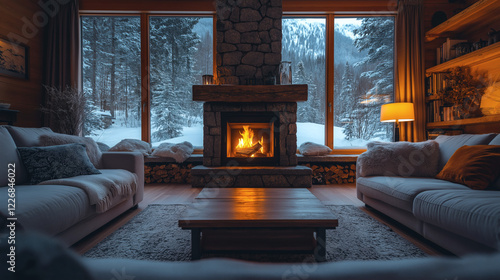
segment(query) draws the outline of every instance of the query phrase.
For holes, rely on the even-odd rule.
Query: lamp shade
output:
[[[380,122],[405,122],[414,120],[414,108],[413,103],[405,102],[400,102],[398,103],[390,103],[382,105],[381,109]]]

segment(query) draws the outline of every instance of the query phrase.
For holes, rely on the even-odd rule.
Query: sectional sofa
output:
[[[8,164],[15,163],[15,208],[14,213],[17,220],[18,229],[21,227],[29,231],[36,231],[56,238],[64,242],[67,246],[71,245],[139,203],[143,199],[144,181],[144,162],[142,154],[131,152],[118,152],[100,153],[99,168],[102,174],[94,175],[85,175],[69,178],[73,183],[68,184],[55,181],[49,181],[34,185],[30,185],[29,177],[17,148],[38,146],[40,135],[54,134],[49,128],[24,128],[9,126],[0,126],[0,202],[0,213],[4,217],[8,215]],[[79,186],[87,184],[100,184],[97,182],[104,182],[111,185],[123,185],[117,187],[129,187],[132,191],[124,195],[118,191],[115,195],[110,194],[105,209],[99,209],[97,205],[91,205],[91,199],[86,191]],[[96,181],[97,177],[101,178]]]
[[[379,211],[409,228],[443,248],[457,255],[463,255],[471,253],[500,251],[500,177],[484,190],[474,190],[464,185],[434,178],[434,176],[414,176],[409,172],[403,176],[396,170],[389,172],[367,172],[367,167],[373,159],[373,154],[368,147],[368,151],[360,156],[357,163],[357,197],[367,205]],[[435,152],[438,158],[434,174],[438,173],[446,164],[456,150],[465,145],[500,145],[500,135],[494,134],[484,134],[480,135],[465,134],[454,136],[440,136],[435,139],[439,147]],[[388,166],[403,158],[396,153],[379,162],[381,167]],[[428,161],[424,161],[422,166],[406,166],[404,170],[424,168],[430,169]],[[400,161],[399,166],[407,164],[412,161],[406,156],[406,160]],[[413,163],[420,163],[417,159]]]

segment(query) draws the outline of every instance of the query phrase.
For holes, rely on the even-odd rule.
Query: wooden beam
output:
[[[121,11],[124,12],[197,12],[215,12],[215,1],[211,0],[188,0],[190,1],[182,0],[144,0],[140,1],[134,0],[80,0],[80,11],[85,12]]]
[[[211,85],[193,85],[193,101],[220,102],[288,102],[307,101],[308,86],[304,83],[299,85],[263,85],[249,86]]]
[[[283,0],[282,3],[284,12],[393,12],[397,11],[397,1],[391,0],[355,0],[343,1],[321,0]]]
[[[149,37],[149,16],[146,14],[141,14],[141,123],[142,121],[141,130],[142,140],[147,142],[151,142],[151,125],[150,121],[151,117],[151,111],[150,78],[150,57],[149,48],[150,44]]]

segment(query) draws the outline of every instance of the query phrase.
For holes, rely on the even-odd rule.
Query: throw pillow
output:
[[[357,169],[359,176],[391,176],[414,177],[433,177],[438,173],[439,151],[439,145],[436,141],[430,140],[428,141],[415,143],[409,142],[371,142],[367,144],[367,151],[361,154],[357,160]]]
[[[85,149],[85,145],[76,143],[71,144],[43,147],[19,147],[18,150],[21,156],[24,165],[29,175],[31,184],[37,184],[43,181],[55,179],[67,178],[82,175],[101,174],[101,172],[94,167],[90,161]]]
[[[303,155],[314,156],[321,156],[329,154],[332,150],[327,146],[311,142],[306,142],[302,144],[301,144],[299,148],[299,152]]]
[[[174,158],[178,163],[184,162],[191,155],[194,150],[193,145],[189,142],[186,141],[181,143],[176,144],[170,143],[162,143],[159,147],[155,149],[151,155],[153,156]]]
[[[117,144],[108,150],[111,151],[123,151],[136,152],[140,152],[144,155],[146,156],[150,154],[151,152],[151,147],[150,143],[136,139],[126,139],[122,140]]]
[[[448,161],[444,168],[436,177],[436,178],[453,182],[463,184],[472,189],[482,190],[487,188],[500,174],[500,145],[477,145],[473,146],[463,146],[456,151]]]
[[[44,134],[39,137],[39,142],[40,146],[52,146],[68,144],[77,143],[85,145],[86,151],[91,163],[97,168],[101,168],[101,161],[102,153],[96,143],[92,138],[88,137],[83,137],[71,135],[56,133],[52,133],[50,134]]]

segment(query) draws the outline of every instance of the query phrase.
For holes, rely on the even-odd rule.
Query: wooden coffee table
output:
[[[203,251],[223,251],[232,250],[255,251],[305,251],[311,247],[317,261],[324,261],[326,256],[326,229],[333,229],[338,226],[338,220],[309,190],[301,188],[204,188],[178,223],[180,228],[191,230],[192,260],[200,259]]]

